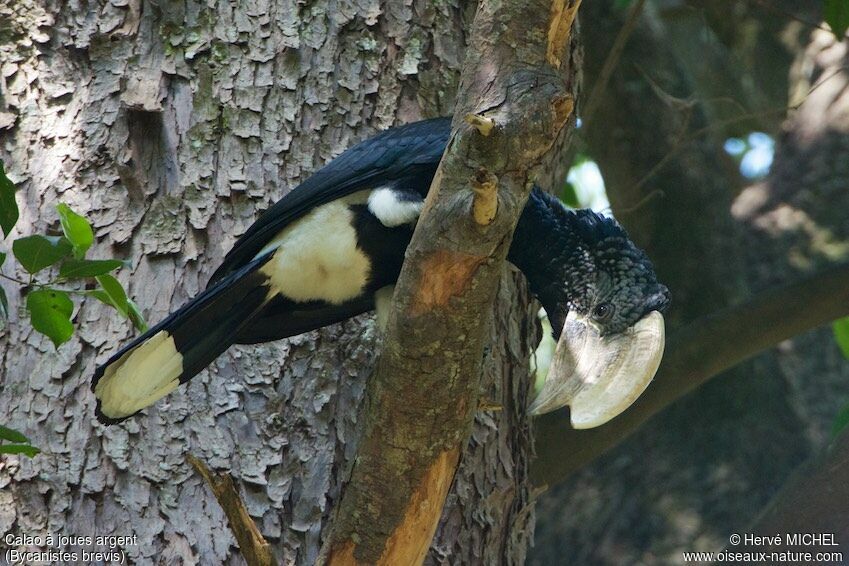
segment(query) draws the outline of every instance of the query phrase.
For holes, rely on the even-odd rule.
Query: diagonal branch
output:
[[[239,495],[231,476],[225,473],[219,474],[212,473],[203,462],[191,455],[187,455],[186,459],[190,464],[209,486],[225,513],[232,531],[238,543],[242,555],[249,566],[276,566],[277,562],[268,543],[256,527]]]
[[[619,443],[655,414],[711,378],[783,340],[849,314],[849,264],[843,264],[784,287],[763,292],[748,302],[697,320],[674,332],[668,341],[664,360],[653,383],[643,396],[627,411],[606,425],[595,429],[578,431],[570,428],[568,415],[558,412],[541,417],[536,423],[537,458],[532,464],[531,475],[533,483],[539,486],[556,484]]]
[[[335,513],[322,557],[331,564],[419,564],[424,560],[477,408],[483,349],[499,279],[515,225],[530,190],[533,174],[571,116],[572,100],[559,70],[579,0],[525,1],[484,1],[478,6],[462,76],[453,133],[417,225],[398,283],[382,354],[370,383],[364,408],[364,431],[350,480]],[[472,179],[483,179],[488,185],[476,208]],[[475,115],[474,126],[463,122],[467,115]]]
[[[767,506],[751,531],[759,534],[770,535],[777,533],[829,533],[835,543],[849,542],[849,484],[846,480],[846,471],[849,464],[849,429],[845,429],[833,441],[822,454],[803,465]],[[824,545],[808,542],[807,548],[794,550],[806,550],[833,551],[841,548],[818,548],[822,546],[832,546],[826,540]],[[777,551],[786,551],[790,541],[783,539],[787,544],[778,544]]]

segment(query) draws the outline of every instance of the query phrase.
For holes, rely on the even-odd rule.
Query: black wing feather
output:
[[[290,223],[316,207],[361,190],[405,178],[432,178],[449,138],[450,132],[450,118],[436,118],[390,129],[347,150],[294,189],[262,214],[258,219],[236,243],[210,280],[209,285],[251,261],[268,242]]]

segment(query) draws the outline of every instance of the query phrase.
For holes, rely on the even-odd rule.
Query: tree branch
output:
[[[843,264],[784,287],[763,292],[748,302],[697,320],[671,334],[661,367],[651,386],[630,409],[604,426],[595,429],[578,431],[570,428],[568,415],[561,411],[540,417],[536,422],[537,459],[531,465],[531,479],[536,486],[556,484],[619,443],[655,414],[714,376],[777,343],[838,318],[849,314],[849,264]]]
[[[837,437],[823,454],[802,466],[767,507],[751,532],[773,536],[777,533],[828,533],[833,535],[835,544],[849,542],[849,484],[846,480],[846,471],[849,466],[849,427]],[[812,552],[818,551],[822,552],[843,550],[845,555],[845,549],[808,544],[804,550]],[[781,544],[777,551],[788,551],[787,544]]]
[[[269,543],[265,540],[248,513],[229,474],[213,474],[203,462],[191,455],[187,455],[186,459],[209,486],[224,511],[231,529],[236,539],[243,557],[249,566],[276,566],[277,562],[271,550]]]
[[[559,67],[579,0],[523,1],[482,1],[475,16],[454,117],[454,131],[416,227],[397,286],[382,354],[369,384],[364,410],[364,432],[352,473],[336,511],[322,556],[329,564],[418,564],[424,560],[477,408],[483,348],[498,282],[515,225],[528,195],[534,173],[571,116],[572,101]],[[496,181],[476,208],[472,180],[482,167]],[[470,114],[479,118],[471,128],[463,119]]]

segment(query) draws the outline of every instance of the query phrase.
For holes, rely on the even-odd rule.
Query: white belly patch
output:
[[[295,301],[321,300],[335,304],[339,304],[360,295],[370,275],[370,263],[367,257],[357,246],[356,233],[352,225],[353,213],[344,202],[336,201],[318,207],[280,232],[256,257],[275,249],[272,259],[260,270],[271,280],[270,296],[279,293]]]

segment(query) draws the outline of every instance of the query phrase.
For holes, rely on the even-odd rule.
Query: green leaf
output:
[[[65,278],[78,278],[93,277],[106,274],[123,266],[123,262],[119,260],[99,260],[67,259],[60,267],[59,276]]]
[[[6,258],[6,254],[2,252],[0,252],[0,265],[1,267],[4,263]]]
[[[572,208],[580,208],[581,204],[579,199],[577,195],[577,192],[573,184],[567,181],[564,186],[561,198],[561,201],[568,206]]]
[[[74,327],[70,320],[73,310],[73,303],[66,292],[53,289],[35,290],[27,295],[26,306],[30,313],[31,322],[34,329],[50,338],[56,347],[69,340],[73,333]]]
[[[825,0],[823,15],[825,20],[828,24],[839,41],[843,40],[849,25],[849,2],[846,0]]]
[[[13,253],[24,268],[32,274],[52,265],[71,254],[72,250],[71,244],[64,237],[51,237],[40,235],[35,235],[16,239],[13,243]]]
[[[3,163],[4,162],[0,161],[0,228],[3,232],[6,238],[11,231],[19,218],[19,210],[15,198],[15,192],[16,188],[6,175]]]
[[[29,439],[24,435],[18,431],[4,426],[0,425],[0,440],[7,440],[11,442],[18,443],[28,443]]]
[[[129,308],[127,296],[120,282],[113,276],[107,274],[105,275],[97,276],[97,280],[108,297],[109,301],[103,301],[117,309],[124,317],[129,317]]]
[[[37,455],[41,451],[37,448],[27,444],[0,444],[0,454],[23,454],[31,458]]]
[[[849,317],[844,317],[833,322],[833,330],[836,341],[845,358],[849,360]]]
[[[832,437],[836,437],[841,431],[849,425],[849,404],[847,404],[839,411],[832,424]]]
[[[129,317],[136,329],[142,332],[147,332],[148,326],[137,304],[132,300],[128,298],[127,301],[129,309]]]
[[[82,216],[76,213],[64,203],[61,203],[56,206],[61,225],[65,236],[72,245],[74,249],[74,254],[78,259],[82,258],[93,243],[94,237],[91,226],[87,220]]]

